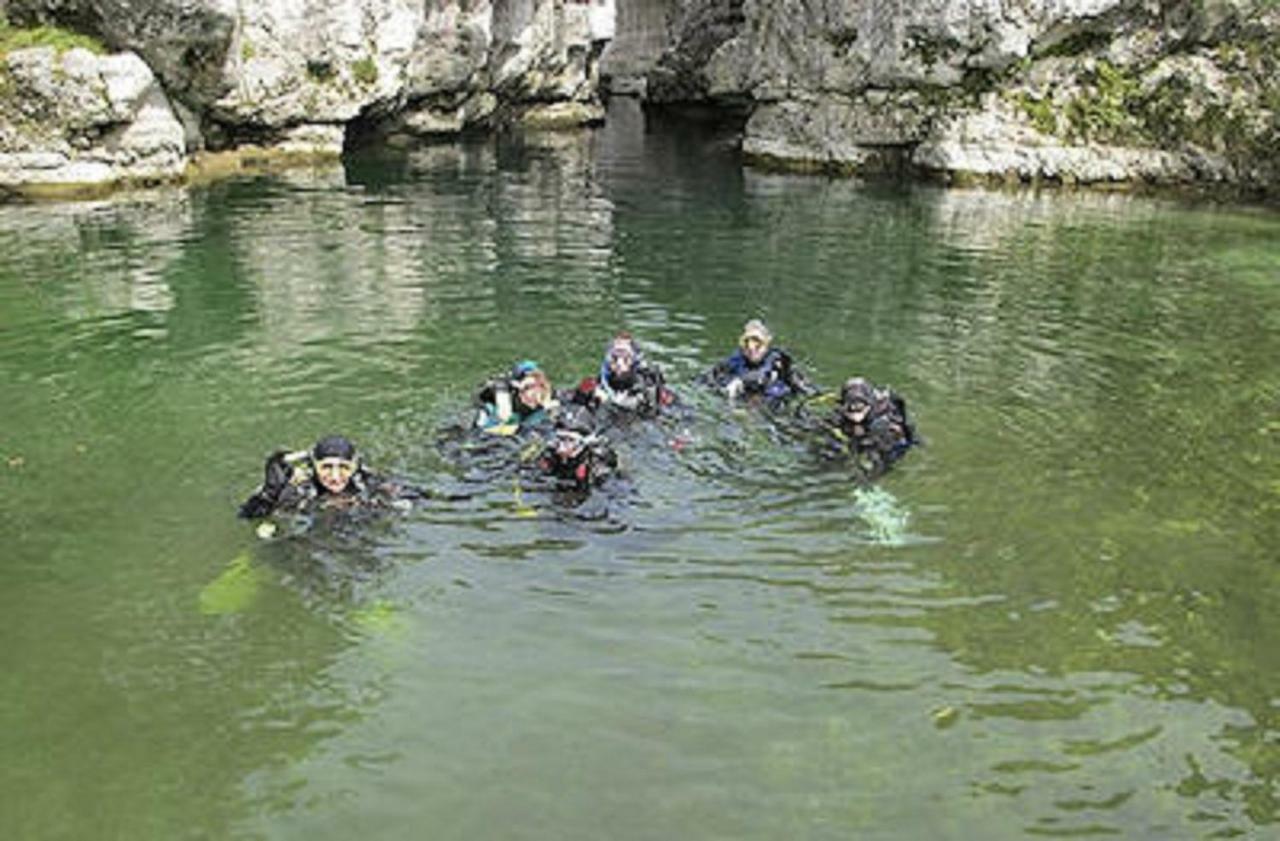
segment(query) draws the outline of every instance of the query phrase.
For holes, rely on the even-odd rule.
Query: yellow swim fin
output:
[[[230,562],[221,574],[202,589],[198,597],[198,604],[200,612],[205,615],[224,615],[242,612],[256,599],[260,583],[264,580],[265,571],[253,565],[247,550],[239,554]]]

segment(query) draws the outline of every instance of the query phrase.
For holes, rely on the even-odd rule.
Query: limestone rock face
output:
[[[1025,180],[1199,182],[1220,180],[1272,191],[1280,181],[1280,4],[1267,0],[737,0],[641,0],[619,20],[618,39],[605,58],[606,75],[616,68],[645,77],[639,89],[655,102],[702,101],[748,110],[743,147],[749,157],[790,164],[844,168],[884,165],[887,159],[905,160],[919,169]]]
[[[184,131],[151,71],[140,57],[130,52],[101,57],[83,49],[72,49],[60,55],[52,48],[33,48],[11,52],[0,67],[0,184],[13,186],[38,185],[89,185],[123,181],[153,181],[174,179],[181,174],[186,162]]]
[[[233,133],[271,132],[303,123],[344,125],[366,112],[392,111],[404,102],[436,94],[465,92],[483,68],[487,59],[489,4],[427,4],[405,0],[350,0],[341,3],[312,0],[278,0],[245,5],[234,30],[223,73],[227,92],[205,105],[211,115]]]
[[[620,4],[617,10],[614,32],[601,58],[600,72],[604,86],[611,92],[627,95],[646,94],[648,75],[664,52],[673,49],[673,22],[680,0],[634,0]]]
[[[217,97],[228,86],[222,72],[237,20],[237,8],[243,4],[235,0],[8,0],[8,17],[20,23],[42,23],[59,25],[99,37],[116,49],[133,51],[142,57],[157,75],[168,92],[175,96],[196,101]]]
[[[434,128],[464,127],[472,120],[484,123],[505,109],[516,116],[527,107],[555,102],[596,103],[597,11],[592,5],[560,0],[176,0],[8,0],[8,15],[18,23],[53,23],[100,37],[111,47],[140,54],[198,126],[194,142],[222,149],[243,141],[272,142],[304,125],[345,127],[357,120],[375,120],[404,112],[426,111]]]

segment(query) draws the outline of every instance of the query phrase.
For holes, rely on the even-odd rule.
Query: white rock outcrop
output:
[[[619,16],[619,36],[604,58],[604,76],[657,102],[709,102],[746,114],[743,146],[749,158],[776,164],[851,169],[906,165],[929,172],[1024,180],[1181,183],[1230,182],[1248,189],[1275,192],[1280,184],[1280,8],[1273,0],[836,0],[820,3],[803,0],[639,0]]]
[[[221,151],[245,145],[291,153],[334,155],[342,151],[352,127],[376,125],[403,136],[449,134],[506,123],[539,126],[579,125],[602,119],[596,71],[605,23],[598,0],[587,3],[562,0],[128,0],[6,0],[7,15],[19,24],[53,24],[78,28],[154,70],[148,94],[131,102],[129,113],[105,112],[83,55],[45,51],[38,60],[13,53],[12,81],[0,88],[0,152],[8,156],[0,170],[0,186],[47,182],[129,180],[145,172],[180,172],[182,155],[201,150]],[[86,153],[90,136],[103,135],[108,118],[115,133]],[[57,110],[56,118],[39,125],[26,112]],[[127,59],[101,58],[103,68]],[[176,157],[171,145],[180,136]]]
[[[9,52],[0,71],[0,185],[16,186],[39,185],[84,186],[121,181],[150,182],[172,180],[182,175],[186,162],[184,130],[149,67],[134,53],[98,56],[82,48],[61,53],[46,46]]]

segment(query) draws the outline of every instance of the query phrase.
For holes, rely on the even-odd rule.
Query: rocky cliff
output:
[[[640,95],[653,105],[698,103],[742,119],[744,153],[758,164],[840,171],[912,170],[954,181],[973,177],[1013,182],[1227,184],[1276,196],[1280,183],[1280,0],[618,0],[615,33],[612,0],[0,0],[0,17],[31,27],[46,23],[94,37],[103,55],[57,46],[0,50],[0,184],[99,183],[172,178],[196,151],[265,147],[282,153],[336,155],[353,132],[374,126],[393,142],[508,124],[572,126],[603,118],[596,88]]]
[[[1280,0],[641,0],[619,10],[619,37],[605,57],[603,73],[626,89],[642,89],[651,102],[704,102],[745,111],[744,150],[756,162],[825,169],[856,170],[908,167],[954,180],[970,176],[1016,181],[1201,183],[1224,182],[1275,194],[1280,178]]]
[[[177,169],[190,151],[235,149],[249,144],[287,153],[338,154],[351,130],[375,124],[395,135],[447,135],[501,123],[555,125],[588,123],[603,118],[595,80],[602,33],[595,3],[548,0],[7,0],[0,13],[23,27],[53,26],[95,37],[111,55],[99,56],[52,47],[8,50],[0,61],[0,184],[70,183],[162,177],[172,172],[172,165],[124,168],[117,147],[105,148],[102,138],[127,130],[144,101],[102,102],[112,70],[91,68],[126,64],[148,76],[145,108],[165,112],[182,127]],[[87,114],[74,105],[93,102]]]

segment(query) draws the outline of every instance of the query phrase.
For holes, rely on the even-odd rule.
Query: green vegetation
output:
[[[1098,60],[1083,90],[1058,109],[1050,100],[1025,92],[1010,97],[1038,131],[1078,143],[1101,143],[1173,150],[1196,147],[1217,153],[1239,164],[1274,171],[1274,139],[1280,128],[1280,84],[1275,83],[1280,64],[1275,58],[1276,41],[1270,39],[1257,43],[1245,42],[1216,50],[1215,56],[1225,75],[1222,81],[1226,91],[1203,90],[1197,80],[1181,73],[1169,74],[1155,83],[1143,83],[1140,71]],[[1241,91],[1253,104],[1245,108],[1238,104]]]
[[[1058,122],[1054,107],[1050,99],[1038,98],[1026,93],[1020,93],[1017,100],[1019,107],[1027,114],[1036,130],[1047,135],[1057,134]]]
[[[1069,133],[1078,140],[1123,143],[1136,139],[1138,132],[1132,109],[1140,88],[1137,78],[1126,70],[1105,61],[1099,61],[1094,72],[1092,95],[1081,95],[1070,101],[1065,110]]]
[[[370,86],[377,82],[379,75],[377,65],[371,57],[366,57],[353,62],[352,61],[351,68],[353,76],[357,82],[363,85]]]
[[[251,60],[256,54],[256,49],[251,40],[246,37],[242,40],[240,53],[242,60],[246,62]]]
[[[10,25],[6,19],[0,16],[0,60],[15,50],[32,47],[53,47],[60,53],[77,47],[86,49],[96,54],[103,54],[107,51],[105,46],[97,39],[87,35],[56,27],[44,26],[29,28],[21,28]]]

